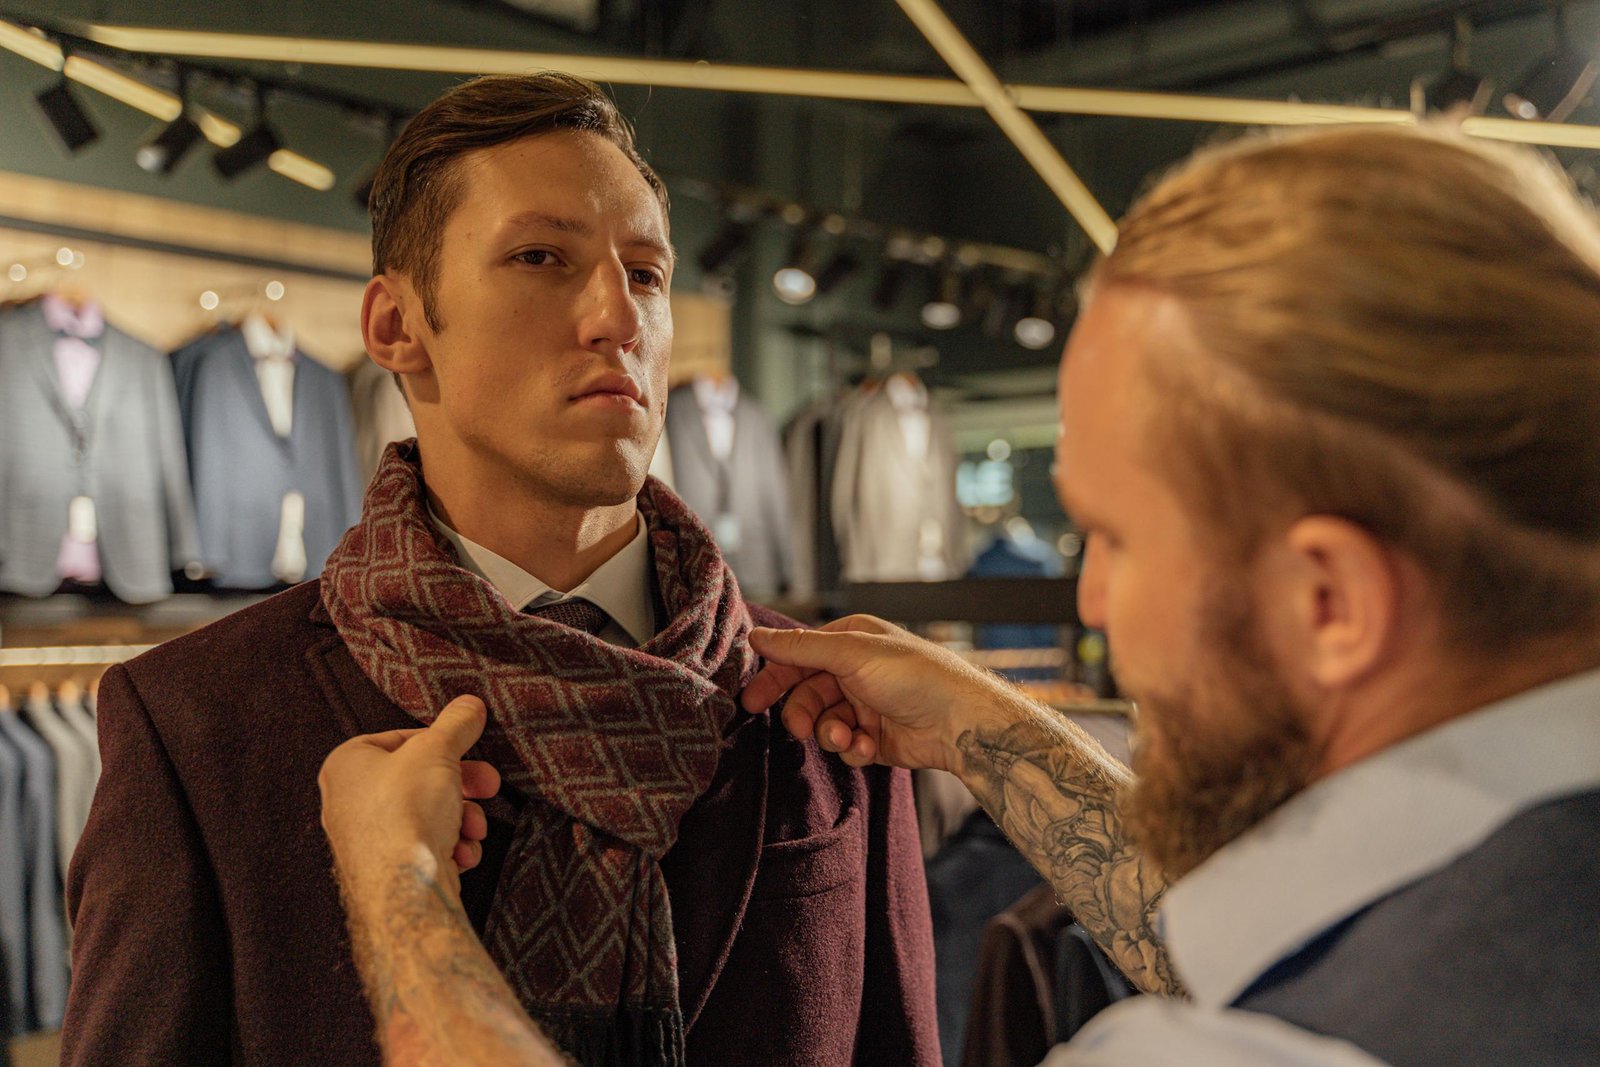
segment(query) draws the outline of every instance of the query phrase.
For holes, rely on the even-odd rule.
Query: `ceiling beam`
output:
[[[533,69],[559,70],[614,84],[967,108],[983,106],[974,92],[960,81],[944,78],[729,65],[639,58],[520,52],[439,46],[203,32],[93,24],[83,36],[109,48],[168,56],[463,74],[524,72]],[[1033,85],[1005,85],[1019,107],[1037,112],[1253,125],[1415,124],[1415,116],[1402,109]],[[1481,118],[1468,121],[1465,128],[1472,135],[1544,145],[1600,149],[1600,127]]]
[[[897,0],[901,8],[938,53],[981,102],[986,111],[1047,184],[1103,255],[1109,253],[1116,242],[1116,223],[1052,143],[1009,94],[989,66],[933,0]]]

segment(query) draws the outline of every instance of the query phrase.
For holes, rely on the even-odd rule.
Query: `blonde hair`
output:
[[[1092,284],[1142,286],[1171,295],[1185,308],[1202,355],[1185,359],[1171,351],[1146,360],[1149,380],[1165,401],[1148,437],[1156,461],[1219,540],[1247,560],[1270,525],[1311,513],[1343,516],[1410,555],[1427,569],[1453,636],[1479,648],[1600,625],[1600,228],[1557,169],[1530,151],[1482,143],[1441,129],[1345,128],[1250,137],[1199,153],[1159,183],[1122,221],[1117,247],[1094,271]]]

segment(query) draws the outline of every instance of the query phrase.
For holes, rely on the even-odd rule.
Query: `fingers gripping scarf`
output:
[[[667,619],[662,631],[642,649],[628,650],[516,610],[488,584],[461,567],[427,516],[420,459],[413,443],[389,447],[365,498],[362,521],[347,533],[325,567],[322,592],[327,609],[361,670],[399,707],[426,724],[456,695],[478,694],[491,710],[489,726],[475,753],[498,767],[506,783],[526,796],[488,922],[485,944],[529,1012],[582,1064],[681,1064],[684,1044],[669,899],[659,861],[676,840],[680,818],[711,782],[725,728],[738,710],[734,698],[755,667],[746,639],[750,623],[736,584],[706,530],[678,498],[652,478],[638,497]]]

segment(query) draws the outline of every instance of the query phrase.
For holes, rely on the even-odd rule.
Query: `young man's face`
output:
[[[596,135],[561,130],[473,152],[458,160],[463,195],[443,228],[433,312],[441,330],[426,332],[433,378],[417,391],[423,406],[437,405],[417,418],[425,450],[442,435],[455,438],[447,452],[470,456],[552,502],[582,507],[617,506],[638,493],[662,428],[672,330],[669,295],[673,259],[661,204],[639,171],[616,146]]]

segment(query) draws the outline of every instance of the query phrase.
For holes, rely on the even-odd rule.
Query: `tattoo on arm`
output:
[[[1061,900],[1134,985],[1148,992],[1177,995],[1183,993],[1153,924],[1167,882],[1124,838],[1116,806],[1117,792],[1131,783],[1131,774],[1076,725],[1055,713],[1033,708],[1027,718],[1003,729],[969,730],[956,742],[964,760],[961,777],[1000,827],[1050,883]]]
[[[386,1066],[417,1067],[495,1063],[515,1067],[560,1067],[569,1063],[542,1034],[523,1009],[477,937],[459,903],[449,896],[430,872],[414,862],[395,866],[373,896],[356,892],[340,877],[355,957],[377,1025],[377,1035]]]

